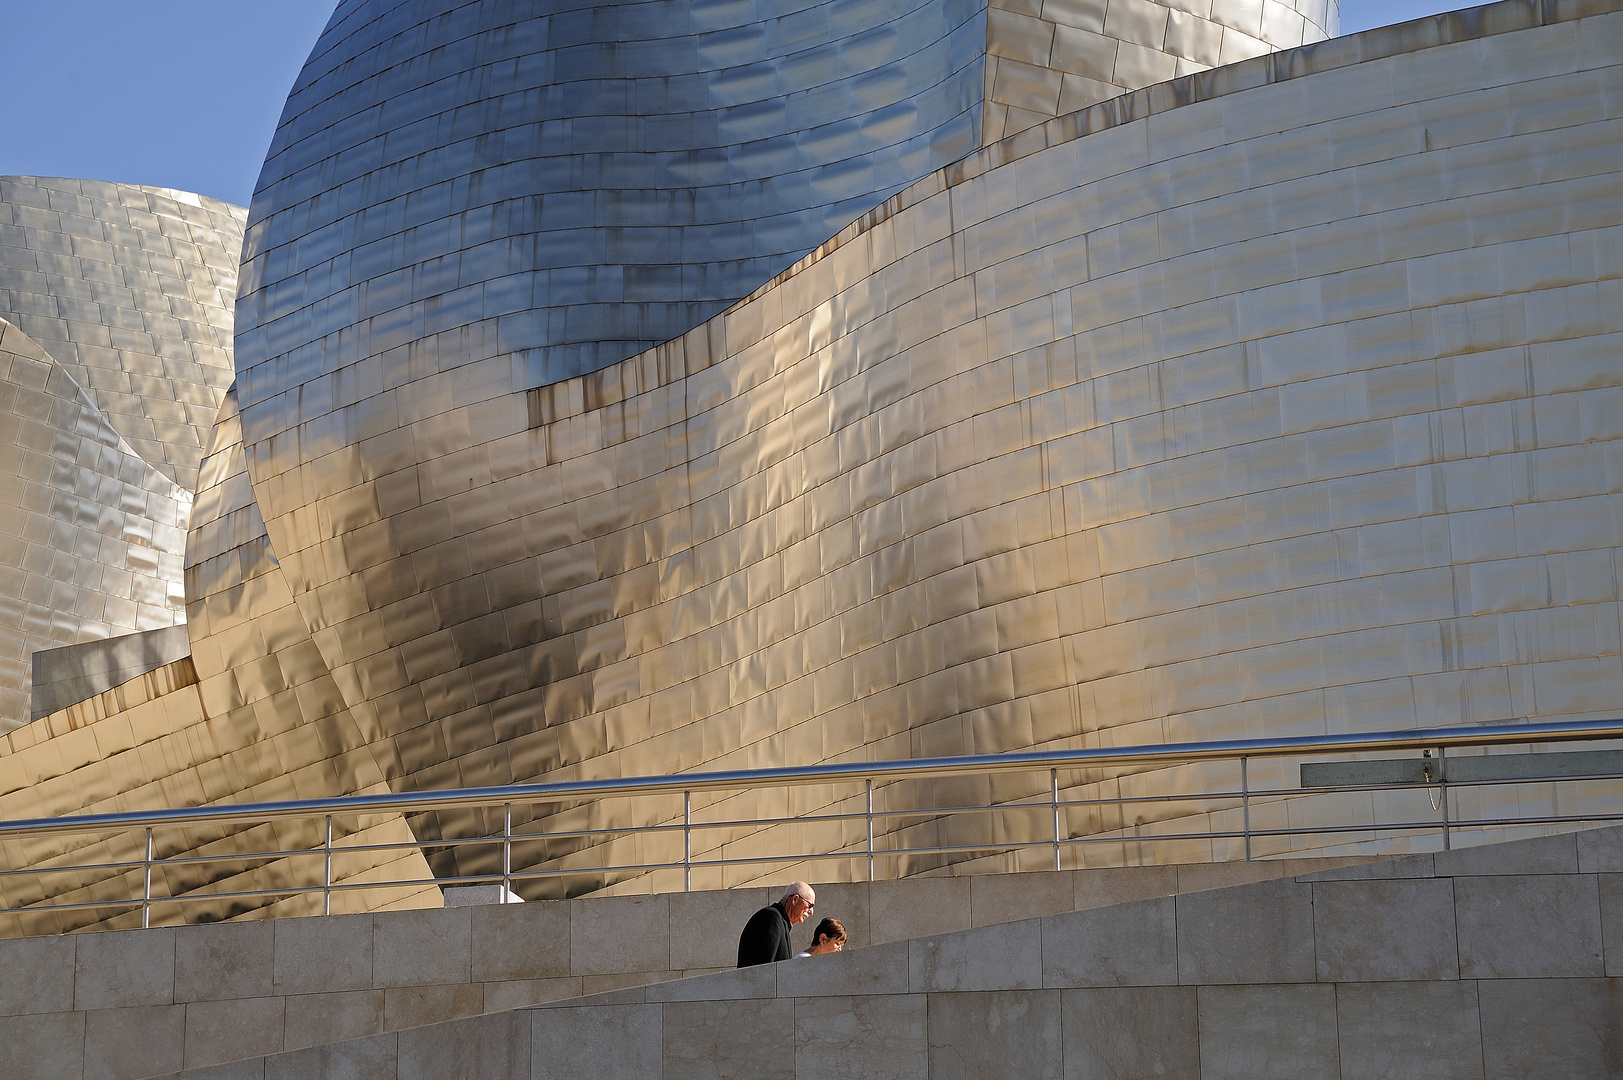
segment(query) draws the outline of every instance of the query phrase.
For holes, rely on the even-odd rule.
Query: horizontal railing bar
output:
[[[103,863],[81,864],[57,867],[28,867],[4,870],[0,870],[0,877],[16,875],[47,873],[65,873],[79,871],[129,869],[139,869],[146,865],[142,860]]]
[[[495,835],[484,837],[403,841],[334,847],[335,855],[387,851],[408,851],[472,845],[495,846],[505,838]],[[324,848],[302,848],[200,856],[155,858],[153,866],[198,865],[260,859],[273,860],[324,855]],[[513,834],[512,843],[541,843],[563,838],[630,835],[648,832],[681,832],[683,825],[658,825],[617,829],[586,830],[548,834]],[[693,822],[693,829],[812,823],[863,819],[866,815],[854,813],[736,820],[712,823]],[[1251,835],[1303,835],[1340,830],[1353,831],[1388,828],[1439,828],[1439,821],[1432,821],[1292,828],[1272,830],[1252,829]],[[1331,789],[1266,789],[1252,794],[1256,797],[1275,795],[1299,797],[1363,791],[1404,790],[1423,792],[1438,785],[1384,784]],[[1004,803],[989,806],[939,807],[874,813],[873,817],[938,817],[951,814],[992,813],[1008,808]],[[108,869],[133,869],[146,865],[140,861],[58,867],[37,867],[0,871],[0,876],[60,873]],[[1518,779],[1496,779],[1452,784],[1453,788],[1551,781]],[[1602,819],[1613,815],[1581,815],[1508,820],[1535,822]],[[1242,836],[1241,832],[1212,831],[1196,834],[1156,834],[1177,838]],[[1097,834],[1065,839],[1061,842],[1111,842],[1112,837]],[[1560,781],[1618,779],[1608,773],[1573,777],[1560,777]],[[876,849],[876,853],[906,854],[950,849]],[[1060,801],[1060,808],[1095,805],[1095,801]],[[662,868],[668,864],[635,864],[611,869]],[[1051,804],[1017,804],[1016,809],[1050,809]],[[1452,828],[1480,823],[1470,819],[1453,821]],[[1028,842],[1035,846],[1052,845],[1052,839]],[[460,878],[438,878],[434,881],[456,883]],[[1215,796],[1188,796],[1189,800],[1220,797]],[[1012,841],[999,847],[1028,843]],[[556,873],[585,872],[567,869]],[[1108,802],[1136,802],[1130,799]]]
[[[109,908],[139,908],[143,902],[138,896],[132,899],[120,900],[94,901],[32,906],[16,908],[0,908],[0,915],[29,914],[44,912]]]
[[[144,900],[140,897],[124,900],[92,901],[63,904],[45,904],[13,908],[0,908],[0,915],[34,914],[46,912],[114,907],[140,908],[144,903],[154,906],[171,902],[175,903],[262,896],[290,896],[312,891],[321,892],[321,886],[292,886],[276,889],[211,893],[199,892],[174,895],[155,895]]]
[[[696,860],[687,863],[670,862],[516,871],[509,875],[510,880],[534,880],[587,873],[643,873],[689,866],[695,868],[848,860],[868,857],[865,849],[834,852]],[[1292,829],[1251,829],[1252,838],[1425,830],[1437,829],[1437,821],[1371,823]],[[1511,828],[1521,826],[1623,820],[1623,814],[1600,813],[1506,818],[1470,819],[1453,822],[1452,828]],[[1159,842],[1241,838],[1244,834],[1237,830],[1216,830],[1207,832],[1134,835],[1098,835],[1062,838],[1067,845]],[[874,850],[874,857],[993,852],[1050,847],[1052,839],[1025,841],[1007,841],[983,845],[956,845]],[[336,892],[500,882],[501,874],[439,878],[420,878],[365,882],[335,882],[329,887]],[[311,885],[276,889],[197,892],[149,898],[151,904],[310,894],[322,891],[322,886]],[[0,908],[0,915],[35,915],[58,911],[138,907],[142,901],[130,899]],[[1291,851],[1271,854],[1265,858],[1287,858],[1300,853]],[[315,854],[307,851],[284,854]]]
[[[207,864],[259,859],[260,860],[275,861],[294,857],[319,856],[325,853],[320,847],[244,853],[223,853],[211,855],[155,856],[152,862],[152,866],[179,866],[193,864]],[[334,848],[335,851],[362,850],[357,848]],[[396,846],[415,847],[420,845],[412,843]],[[142,867],[145,863],[138,861],[132,865]]]
[[[858,811],[794,816],[680,823],[541,833],[514,833],[512,844],[539,843],[565,839],[642,834],[722,829],[863,820],[868,816]],[[1341,794],[1386,791],[1427,792],[1443,785],[1457,791],[1469,788],[1520,784],[1614,780],[1616,775],[1601,773],[1552,777],[1491,778],[1427,784],[1399,783],[1348,785],[1322,789],[1278,788],[1256,789],[1250,793],[1253,798],[1303,799]],[[1055,804],[1048,800],[1039,802],[1020,799],[1005,803],[971,806],[938,805],[894,810],[875,810],[873,819],[923,818],[968,814],[994,814],[1012,810],[1050,811]],[[1149,803],[1211,802],[1242,798],[1240,791],[1219,790],[1205,793],[1087,799],[1062,799],[1056,804],[1062,809]],[[503,836],[490,836],[334,846],[335,855],[502,844]],[[204,856],[166,857],[154,864],[176,866],[322,856],[324,848],[255,851]],[[60,867],[30,867],[0,870],[0,877],[141,868],[144,862],[135,860]]]
[[[875,780],[890,781],[1054,768],[1073,769],[1164,765],[1243,758],[1309,756],[1333,753],[1623,739],[1623,720],[1600,721],[1560,721],[1265,739],[1192,742],[1154,746],[1110,747],[725,771],[337,797],[320,799],[125,812],[0,822],[0,838],[101,831],[134,827],[268,820],[322,814],[418,813],[490,805],[658,795],[680,796],[684,791],[734,790],[765,786],[799,786]]]

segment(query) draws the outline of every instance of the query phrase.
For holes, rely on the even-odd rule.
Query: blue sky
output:
[[[0,174],[71,176],[181,188],[244,205],[248,202],[286,96],[337,0],[0,0],[0,110]]]
[[[5,120],[0,130],[0,173],[69,176],[175,187],[246,205],[288,91],[333,8],[336,0],[0,0],[0,84]],[[1462,6],[1458,0],[1342,0],[1342,31],[1351,32]]]

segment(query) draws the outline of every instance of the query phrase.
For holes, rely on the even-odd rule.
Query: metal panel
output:
[[[238,418],[225,410],[188,556],[198,755],[157,739],[130,748],[149,798],[221,798],[218,759],[265,791],[577,778],[1020,748],[1235,738],[1613,713],[1622,708],[1613,415],[1623,328],[1615,117],[1553,104],[1616,81],[1569,82],[1582,43],[1614,41],[1619,12],[1514,31],[1445,16],[1334,49],[1291,51],[1149,88],[964,157],[974,93],[919,128],[846,123],[973,71],[952,46],[914,76],[916,51],[980,28],[977,14],[927,6],[918,35],[792,26],[845,64],[829,86],[781,86],[770,28],[744,17],[623,53],[683,90],[586,81],[639,21],[669,29],[669,10],[552,11],[547,49],[521,116],[547,116],[531,139],[482,106],[451,114],[421,71],[470,64],[468,43],[417,64],[383,62],[423,52],[407,16],[344,3],[290,102],[246,239]],[[649,151],[634,118],[664,109],[702,73],[714,126],[660,127]],[[518,825],[618,824],[612,805],[526,809]],[[1291,21],[1249,0],[1212,7],[1224,34]],[[724,287],[755,291],[699,327],[623,360],[625,349],[687,327]],[[946,843],[984,837],[979,827],[930,821],[900,831]],[[821,120],[723,150],[713,131],[763,133],[783,115]],[[1075,790],[1153,793],[1171,782],[1151,771]],[[888,186],[860,158],[923,177],[869,214]],[[115,789],[71,736],[61,744],[103,798]],[[1178,810],[1100,825],[1176,832]],[[574,839],[529,857],[552,867],[587,857]],[[489,864],[472,851],[435,854],[440,874]],[[1585,72],[1615,73],[1623,59],[1586,43]],[[1426,146],[1421,111],[1446,127],[1448,145]],[[507,146],[540,147],[523,170],[506,167]],[[637,889],[611,871],[574,887]],[[67,801],[69,770],[37,795]],[[1200,841],[1200,858],[1232,856],[1221,840]],[[1349,71],[1385,89],[1346,93]],[[739,249],[711,244],[726,221]],[[441,818],[411,822],[430,841]]]
[[[0,621],[0,731],[18,727],[32,720],[32,652],[170,626],[183,621],[180,567],[191,495],[145,459],[113,427],[72,375],[18,328],[0,318],[0,400],[7,404],[0,416],[0,453],[6,464],[5,492],[0,501],[0,601],[7,609]]]
[[[1339,31],[1339,4],[1287,4],[1272,0],[1218,0],[1193,4],[1186,0],[1077,0],[1043,3],[1040,15],[1020,0],[990,0],[987,28],[987,78],[982,123],[982,143],[990,143],[1050,119],[1153,84],[1276,50],[1290,49],[1335,37]]]
[[[1191,142],[1175,94],[1104,108],[1047,149],[1002,147],[955,165],[949,200],[928,179],[697,333],[600,372],[518,396],[537,370],[526,361],[488,379],[477,332],[457,354],[418,339],[414,313],[369,316],[370,343],[336,369],[358,389],[368,350],[390,375],[366,421],[393,413],[404,438],[351,440],[366,392],[324,398],[334,380],[244,356],[246,457],[292,596],[351,711],[386,734],[408,785],[437,783],[450,762],[503,738],[516,778],[856,752],[913,754],[984,739],[994,710],[1072,687],[1066,707],[1043,706],[1050,738],[1140,738],[1172,728],[1210,734],[1410,723],[1453,671],[1493,673],[1508,663],[1559,712],[1602,709],[1622,676],[1610,635],[1567,627],[1549,656],[1506,658],[1500,637],[1455,614],[1473,605],[1467,569],[1516,557],[1614,557],[1609,488],[1599,456],[1525,459],[1546,500],[1521,520],[1530,492],[1458,468],[1489,450],[1402,434],[1412,420],[1447,431],[1461,399],[1541,408],[1539,441],[1509,454],[1574,450],[1584,438],[1579,401],[1615,380],[1548,393],[1464,357],[1614,333],[1594,264],[1561,253],[1606,242],[1544,215],[1484,247],[1470,237],[1473,211],[1503,233],[1505,209],[1474,203],[1495,189],[1481,153],[1585,144],[1602,120],[1537,128],[1538,97],[1569,92],[1538,79],[1521,89],[1528,130],[1506,134],[1506,96],[1455,78],[1428,106],[1468,142],[1427,151],[1406,134],[1415,117],[1372,96],[1316,93],[1314,73],[1265,86],[1282,68],[1255,62],[1224,77],[1254,93],[1218,95]],[[1419,85],[1418,68],[1462,64],[1453,51],[1397,52],[1368,62],[1369,78]],[[673,737],[610,741],[608,715],[641,701]],[[1461,692],[1460,720],[1513,719],[1519,697],[1499,690]],[[1557,175],[1540,182],[1509,158],[1500,183],[1521,188],[1521,207],[1569,198]],[[598,289],[623,287],[623,273],[572,276],[567,309],[599,318]],[[1033,594],[1060,610],[1046,637],[1016,633]],[[383,260],[373,276],[391,313],[416,300]],[[646,462],[629,448],[634,416],[665,432]],[[529,550],[484,545],[469,531],[508,527],[529,538]],[[1079,359],[1030,380],[1034,360],[1061,346]],[[608,261],[611,245],[571,231],[559,240]],[[1260,3],[1224,8],[1224,20],[1266,24]],[[1140,628],[1118,637],[1067,638],[1112,622]],[[781,597],[808,617],[780,625],[767,611]],[[1046,394],[1074,397],[1048,431]],[[687,539],[650,544],[675,519]],[[410,221],[410,198],[383,212]],[[1326,242],[1332,224],[1359,241]]]

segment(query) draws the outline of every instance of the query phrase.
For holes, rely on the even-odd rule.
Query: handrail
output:
[[[0,839],[104,831],[109,829],[269,820],[331,814],[416,813],[465,807],[606,797],[641,796],[773,786],[934,778],[1008,771],[1180,764],[1202,761],[1417,749],[1623,739],[1623,720],[1611,719],[1415,729],[1335,735],[1191,742],[1146,746],[1108,747],[720,771],[334,797],[318,799],[202,806],[7,821],[0,821]]]

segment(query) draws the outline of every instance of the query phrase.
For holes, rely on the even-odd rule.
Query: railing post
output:
[[[684,853],[683,857],[684,867],[684,892],[691,892],[691,866],[692,860],[691,831],[691,791],[684,791]]]
[[[874,881],[874,869],[875,865],[874,854],[873,797],[873,783],[870,778],[866,783],[866,813],[867,877],[869,882]]]
[[[1251,862],[1252,856],[1249,803],[1248,766],[1248,758],[1242,756],[1240,760],[1241,768],[1242,792],[1243,825],[1245,860]]]
[[[325,815],[324,842],[323,915],[331,915],[332,862],[333,836],[332,815]]]
[[[509,903],[512,864],[511,859],[512,837],[512,812],[510,803],[503,803],[503,810],[504,815],[502,857],[502,889],[501,904]]]
[[[1053,841],[1054,869],[1058,872],[1061,868],[1061,819],[1058,795],[1057,768],[1050,770],[1051,786],[1051,801],[1053,821]]]
[[[154,849],[153,830],[150,826],[145,829],[145,844],[142,903],[142,928],[150,928],[150,911],[152,892],[152,864],[154,856]]]
[[[1438,785],[1441,798],[1443,845],[1445,851],[1451,850],[1450,821],[1448,798],[1448,791],[1446,785],[1446,748],[1438,746]]]

